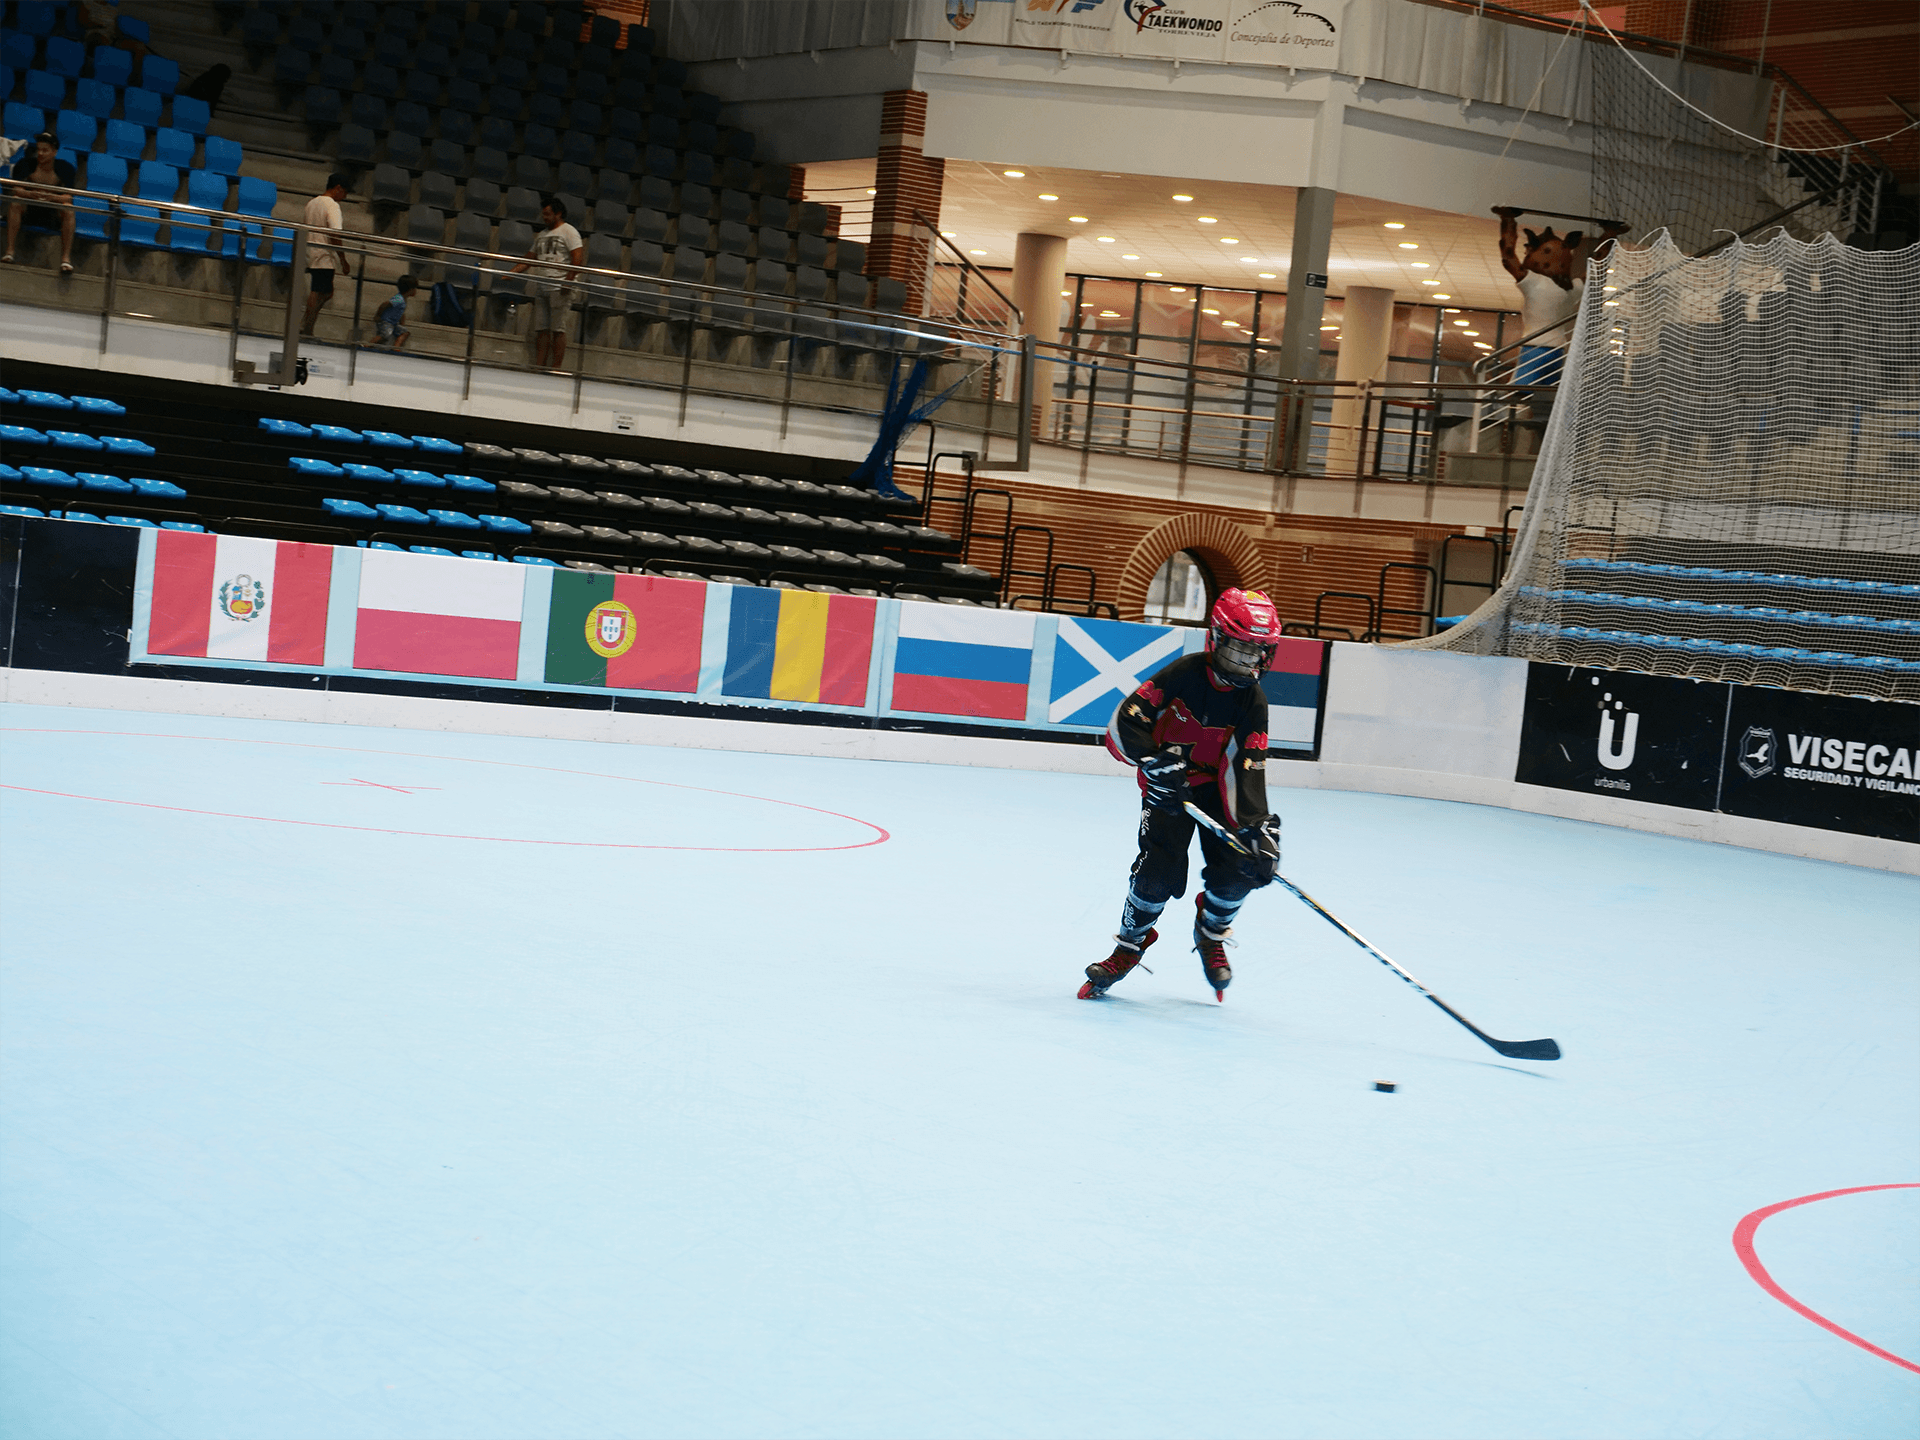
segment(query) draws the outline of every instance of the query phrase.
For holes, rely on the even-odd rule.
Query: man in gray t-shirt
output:
[[[551,195],[544,200],[541,213],[543,228],[536,236],[527,260],[514,267],[515,272],[531,270],[535,361],[537,368],[562,368],[566,347],[565,318],[572,301],[571,280],[584,259],[583,239],[577,229],[567,222],[565,203]]]

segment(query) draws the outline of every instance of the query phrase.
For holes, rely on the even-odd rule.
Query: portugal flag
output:
[[[558,570],[553,573],[545,674],[547,683],[688,693],[697,692],[707,588],[704,582],[643,576]]]

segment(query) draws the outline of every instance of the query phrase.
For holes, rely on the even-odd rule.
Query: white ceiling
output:
[[[1185,186],[1160,178],[1021,166],[1010,159],[1001,165],[948,161],[940,227],[982,267],[1011,267],[1015,234],[1031,230],[1069,237],[1068,272],[1139,278],[1157,270],[1171,283],[1286,290],[1296,191],[1289,187],[1202,182]],[[1404,302],[1448,294],[1451,304],[1482,309],[1518,309],[1518,290],[1499,262],[1497,220],[1403,206],[1343,194],[1337,199],[1329,262],[1329,294],[1341,295],[1349,285],[1389,288]],[[806,166],[806,198],[844,205],[842,234],[861,240],[869,234],[874,160],[823,162]],[[1174,201],[1173,194],[1192,194],[1191,202]],[[1025,169],[1024,176],[1008,177],[1007,169]]]

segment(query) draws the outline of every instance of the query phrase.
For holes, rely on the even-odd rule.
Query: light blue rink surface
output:
[[[1249,903],[1225,1005],[1204,987],[1178,904],[1152,962],[1099,1004],[1074,999],[1083,965],[1107,953],[1137,812],[1130,780],[7,706],[4,783],[183,810],[6,792],[0,1435],[24,1437],[1193,1436],[1306,1437],[1911,1437],[1920,1426],[1920,1378],[1817,1327],[1764,1293],[1735,1259],[1730,1232],[1750,1210],[1829,1188],[1920,1180],[1914,880],[1472,806],[1281,790],[1288,873],[1492,1034],[1560,1039],[1559,1064],[1505,1064],[1297,902],[1276,890]],[[1920,1359],[1920,1189],[1825,1200],[1769,1219],[1757,1247],[1781,1283],[1840,1326]],[[782,854],[564,846],[390,834],[390,830],[656,845],[853,845],[873,832],[833,815],[643,782],[711,786],[872,819],[893,837],[869,848]],[[374,827],[332,830],[189,810]]]

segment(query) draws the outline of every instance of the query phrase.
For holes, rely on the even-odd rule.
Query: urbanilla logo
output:
[[[1615,700],[1610,692],[1603,694],[1597,745],[1597,757],[1600,764],[1608,770],[1619,771],[1628,769],[1633,763],[1636,751],[1639,717],[1637,712],[1626,711],[1624,702]],[[1616,739],[1616,718],[1622,721]]]
[[[1777,763],[1777,740],[1774,730],[1765,727],[1751,726],[1743,734],[1738,759],[1739,767],[1751,778],[1758,779],[1772,773]]]

